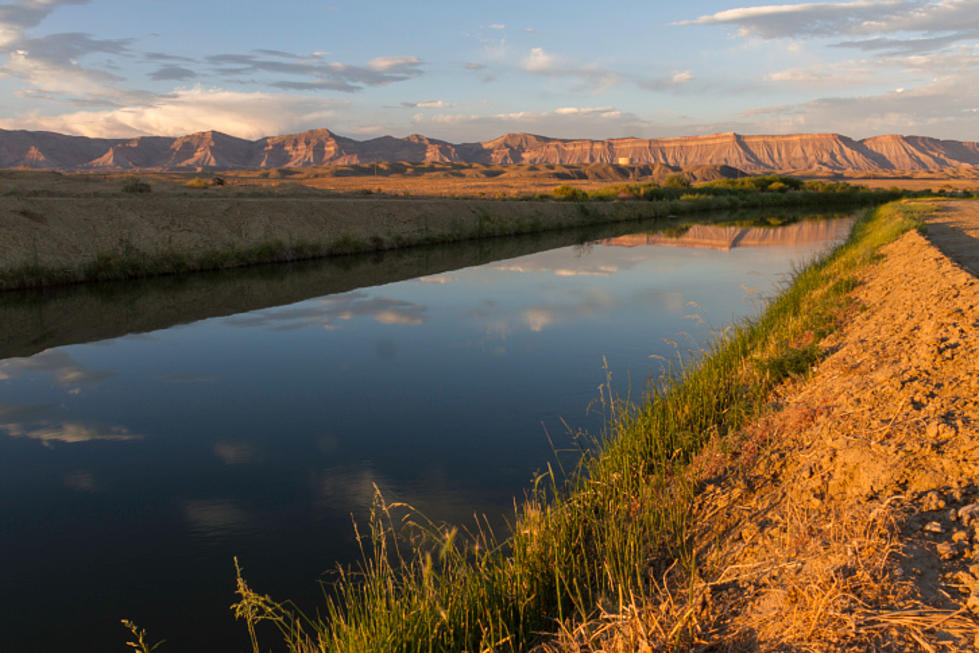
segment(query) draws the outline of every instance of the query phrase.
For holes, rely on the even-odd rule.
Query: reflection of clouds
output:
[[[200,499],[186,501],[183,507],[184,515],[189,524],[191,530],[194,534],[209,537],[218,537],[238,532],[247,527],[250,520],[248,513],[229,500],[219,499],[210,500]]]
[[[589,288],[585,293],[584,298],[579,302],[531,307],[526,309],[522,313],[522,317],[532,331],[539,332],[551,325],[593,315],[613,309],[618,305],[618,301],[611,293],[595,288]]]
[[[675,313],[685,310],[686,306],[686,300],[681,292],[674,290],[666,290],[659,288],[648,288],[634,291],[631,295],[629,301],[635,304],[641,304],[657,310],[662,310],[666,312]]]
[[[52,374],[57,385],[64,387],[70,387],[96,383],[115,375],[110,371],[97,371],[89,370],[81,365],[65,352],[57,349],[49,349],[28,358],[16,358],[0,361],[0,379],[8,379],[30,372],[47,372]]]
[[[375,493],[375,487],[379,488],[384,496],[392,497],[394,493],[389,486],[386,490],[381,480],[369,469],[331,468],[314,475],[311,481],[314,504],[320,509],[335,509],[340,508],[347,510],[351,506],[361,509],[370,506]]]
[[[532,308],[524,311],[524,316],[531,330],[535,332],[540,332],[545,327],[549,325],[554,321],[554,317],[549,310],[538,308]]]
[[[8,437],[25,438],[40,441],[44,446],[51,447],[55,443],[74,444],[95,441],[127,441],[142,439],[142,435],[134,434],[124,427],[118,426],[104,426],[88,424],[76,421],[53,419],[49,416],[54,412],[53,406],[41,405],[12,406],[0,404],[0,428]]]
[[[367,292],[355,291],[323,298],[292,307],[259,312],[227,319],[229,323],[236,326],[259,327],[275,330],[286,330],[312,326],[320,326],[328,328],[337,328],[337,322],[365,317],[373,319],[381,324],[396,325],[419,325],[425,323],[427,307],[416,303],[385,297],[371,297]]]
[[[64,484],[66,488],[80,492],[95,492],[98,488],[94,477],[91,473],[85,472],[75,472],[67,474],[64,478]]]
[[[378,312],[373,316],[375,320],[383,324],[396,324],[419,325],[424,323],[424,319],[420,316],[402,313],[395,310],[383,310]]]
[[[432,275],[434,276],[419,277],[417,281],[428,284],[437,284],[442,285],[458,281],[456,277],[445,275]]]
[[[252,461],[256,456],[256,451],[254,447],[247,443],[221,441],[216,443],[213,448],[214,453],[224,464],[229,465],[245,464]]]
[[[525,262],[496,266],[495,270],[507,272],[530,273],[547,273],[562,277],[571,277],[584,276],[601,277],[612,276],[620,270],[617,265],[604,265],[600,264],[586,265],[576,268],[566,267],[551,267],[544,262],[526,261]]]

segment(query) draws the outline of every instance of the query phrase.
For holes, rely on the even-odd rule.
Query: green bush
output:
[[[588,193],[580,189],[564,184],[555,189],[552,193],[552,198],[564,201],[583,201],[588,199]]]
[[[689,188],[691,184],[689,180],[683,175],[679,173],[672,173],[664,178],[662,185],[665,188]]]

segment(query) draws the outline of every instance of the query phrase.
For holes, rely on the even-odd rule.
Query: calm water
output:
[[[495,518],[508,512],[533,475],[554,458],[545,430],[560,448],[570,441],[562,422],[597,433],[601,418],[585,411],[605,378],[604,359],[620,389],[639,388],[657,367],[656,357],[703,342],[711,330],[756,311],[786,274],[849,230],[850,221],[804,221],[776,229],[652,224],[666,233],[622,225],[600,232],[545,235],[305,265],[275,267],[142,284],[124,284],[0,298],[0,532],[2,651],[122,651],[125,633],[117,620],[129,617],[168,643],[160,651],[245,650],[244,629],[229,616],[234,586],[232,556],[238,555],[254,588],[314,607],[323,571],[356,558],[350,515],[363,516],[376,485],[389,500],[407,501],[437,520],[467,522],[475,512]]]

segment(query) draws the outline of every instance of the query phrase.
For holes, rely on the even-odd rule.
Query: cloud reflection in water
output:
[[[62,387],[75,387],[97,383],[115,375],[113,371],[98,371],[90,370],[80,364],[65,352],[58,349],[49,349],[27,358],[12,358],[0,362],[0,380],[10,379],[31,372],[46,372],[52,374],[55,383]]]
[[[236,326],[265,328],[271,330],[288,330],[316,326],[332,329],[339,328],[338,322],[365,317],[387,325],[420,325],[426,321],[427,307],[413,302],[385,297],[372,297],[366,292],[357,291],[327,297],[286,308],[267,310],[226,319],[227,323]]]

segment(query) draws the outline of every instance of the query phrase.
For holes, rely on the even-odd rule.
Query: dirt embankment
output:
[[[820,345],[829,353],[810,378],[782,388],[772,412],[730,441],[709,446],[694,463],[703,492],[697,498],[694,542],[698,570],[693,580],[676,568],[665,577],[660,600],[580,629],[560,650],[610,651],[708,650],[713,651],[972,651],[979,647],[979,280],[939,250],[979,252],[979,203],[949,202],[931,218],[928,226],[936,243],[913,231],[882,249],[882,259],[866,269],[853,295],[857,303],[840,330]]]
[[[169,271],[153,269],[179,258],[188,269],[203,269],[338,253],[379,250],[435,242],[446,242],[651,217],[649,203],[597,203],[585,207],[571,202],[505,202],[488,200],[356,199],[301,197],[214,198],[148,194],[144,196],[72,197],[9,197],[0,209],[0,270],[28,270],[20,276],[30,279],[30,269],[61,272],[66,281],[99,276],[98,266],[126,265],[138,273],[150,274]]]

